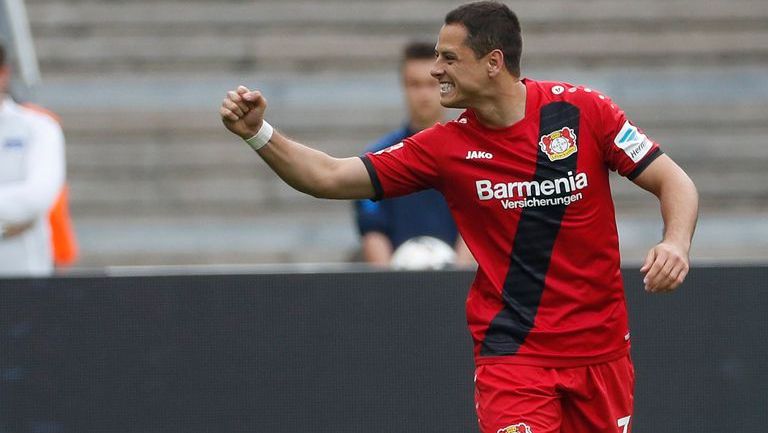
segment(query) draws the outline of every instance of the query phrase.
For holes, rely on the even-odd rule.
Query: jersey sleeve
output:
[[[439,148],[431,144],[436,142],[436,132],[431,128],[378,152],[370,152],[361,157],[365,165],[375,190],[374,200],[401,196],[429,188],[440,189],[440,177],[438,169],[436,152]]]
[[[378,232],[389,235],[389,219],[380,202],[375,202],[371,200],[358,200],[354,202],[355,217],[359,234],[362,236],[371,232]]]
[[[607,97],[597,94],[595,98],[599,121],[596,127],[596,133],[606,166],[631,180],[640,175],[645,168],[663,153],[658,144],[646,136],[643,131],[630,122],[627,118],[625,112]]]

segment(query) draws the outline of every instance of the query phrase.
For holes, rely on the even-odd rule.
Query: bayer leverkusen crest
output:
[[[550,161],[555,161],[564,159],[571,155],[577,151],[576,138],[575,132],[570,127],[563,127],[562,129],[543,136],[540,139],[539,145],[541,149],[548,157]]]

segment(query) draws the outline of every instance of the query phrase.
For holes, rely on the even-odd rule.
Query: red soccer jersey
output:
[[[629,335],[613,203],[610,192],[608,169],[632,179],[661,154],[659,147],[628,121],[624,113],[608,98],[591,89],[564,83],[542,82],[523,79],[527,91],[525,119],[504,129],[491,129],[482,125],[471,110],[465,111],[457,120],[433,127],[387,149],[363,157],[379,198],[399,196],[432,186],[445,196],[459,230],[480,266],[466,302],[468,324],[475,344],[476,364],[498,362],[557,367],[586,365],[617,359],[629,351]]]

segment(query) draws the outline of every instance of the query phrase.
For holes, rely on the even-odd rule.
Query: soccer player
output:
[[[361,236],[362,254],[365,261],[375,266],[389,266],[394,250],[410,239],[421,236],[430,236],[454,246],[459,264],[472,264],[473,260],[463,241],[458,235],[457,229],[445,200],[439,192],[429,189],[405,196],[380,201],[364,200],[355,201],[355,213],[358,229]],[[423,42],[411,42],[405,46],[400,70],[402,85],[409,117],[405,124],[381,138],[366,149],[367,152],[377,152],[398,143],[416,133],[444,120],[445,111],[440,103],[439,84],[430,74],[434,58],[434,44]]]
[[[246,140],[281,178],[297,189],[320,198],[391,198],[433,186],[445,196],[460,232],[480,266],[466,302],[468,323],[474,342],[476,407],[481,430],[485,433],[627,433],[631,431],[634,378],[629,352],[630,338],[620,265],[615,215],[607,174],[612,169],[659,197],[664,227],[663,239],[650,250],[640,271],[644,273],[645,289],[653,293],[671,292],[682,283],[689,269],[688,254],[697,216],[698,201],[696,189],[689,177],[606,96],[594,90],[561,82],[544,82],[520,77],[521,33],[517,15],[496,1],[465,4],[448,13],[439,35],[432,75],[440,82],[441,104],[467,110],[455,121],[429,128],[383,151],[360,158],[334,158],[284,137],[263,120],[267,102],[262,94],[242,86],[228,93],[219,110],[226,128]]]

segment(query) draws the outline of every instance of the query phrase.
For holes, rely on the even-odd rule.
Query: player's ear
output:
[[[487,56],[487,69],[489,77],[493,78],[501,73],[504,67],[504,55],[502,51],[498,49],[494,49]]]

